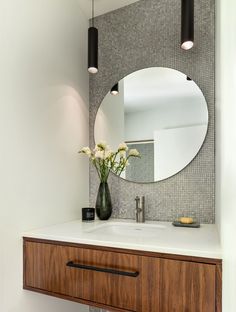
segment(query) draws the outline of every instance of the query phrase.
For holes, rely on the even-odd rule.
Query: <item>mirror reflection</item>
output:
[[[109,91],[102,102],[98,110],[95,122],[94,130],[95,142],[106,141],[114,151],[120,142],[126,142],[129,148],[135,148],[141,153],[141,158],[137,158],[131,159],[132,164],[127,167],[122,177],[130,181],[144,183],[158,181],[171,177],[180,171],[188,165],[198,153],[204,141],[207,132],[208,122],[208,111],[206,101],[199,87],[191,79],[181,72],[167,68],[160,68],[154,67],[137,71],[127,76],[118,83],[118,93],[115,95]]]

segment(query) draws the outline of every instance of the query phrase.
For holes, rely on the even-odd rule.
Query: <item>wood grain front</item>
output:
[[[104,247],[74,244],[70,243],[56,242],[25,238],[24,243],[24,288],[57,297],[99,307],[109,311],[130,312],[221,312],[221,286],[222,282],[221,261],[216,259],[208,259],[192,257],[161,254]],[[68,262],[74,264],[68,267]]]
[[[83,292],[82,287],[82,271],[76,270],[72,270],[65,265],[69,259],[82,259],[82,248],[66,247],[58,245],[45,244],[34,242],[25,242],[25,275],[24,282],[25,286],[47,291],[49,292],[66,295],[73,297],[82,297]]]
[[[160,311],[165,312],[216,312],[215,303],[215,296],[216,282],[215,278],[216,274],[215,269],[215,265],[173,260],[166,260],[162,259],[160,262]]]
[[[142,257],[142,278],[141,283],[142,303],[142,307],[141,311],[146,312],[146,311],[151,312],[159,312],[160,298],[160,259],[152,257]]]
[[[133,255],[79,248],[48,244],[33,242],[25,242],[25,286],[47,291],[53,293],[66,295],[84,300],[122,309],[130,311],[140,311],[141,304],[140,285],[140,257]],[[68,267],[67,263],[71,261],[76,264],[80,264],[103,269],[106,268],[123,272],[139,272],[137,277],[126,276],[89,270],[78,268]]]
[[[97,267],[112,268],[124,272],[139,272],[138,277],[132,277],[113,274],[108,274],[101,272],[97,272],[88,270],[83,272],[83,299],[90,301],[102,303],[106,305],[112,306],[134,311],[141,311],[139,309],[141,297],[139,293],[140,277],[141,275],[139,262],[141,257],[113,252],[107,252],[88,249],[83,249],[83,259],[84,263]]]
[[[216,267],[216,312],[221,312],[222,310],[222,266],[221,264],[217,264]]]

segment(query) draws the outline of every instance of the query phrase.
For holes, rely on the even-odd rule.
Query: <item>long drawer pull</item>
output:
[[[119,275],[133,277],[137,277],[139,274],[140,273],[136,271],[136,272],[123,271],[107,268],[103,268],[87,265],[75,263],[72,261],[70,261],[65,265],[69,267],[81,269],[94,271],[107,273]]]

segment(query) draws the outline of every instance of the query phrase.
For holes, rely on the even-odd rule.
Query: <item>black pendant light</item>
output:
[[[92,0],[92,25],[88,30],[88,72],[92,74],[96,74],[98,71],[98,30],[95,26],[94,28],[94,0]]]
[[[185,50],[188,50],[192,48],[194,44],[194,0],[182,0],[181,17],[181,48]]]
[[[118,95],[119,93],[119,83],[116,84],[111,88],[110,93],[113,95]]]

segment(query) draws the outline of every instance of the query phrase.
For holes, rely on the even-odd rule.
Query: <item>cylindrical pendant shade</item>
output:
[[[194,0],[182,0],[182,4],[181,21],[181,48],[185,50],[188,50],[192,48],[194,44]]]
[[[93,74],[97,73],[98,71],[98,29],[94,27],[90,27],[88,30],[88,71]]]
[[[113,95],[117,95],[119,92],[119,84],[118,83],[114,85],[111,89],[110,93]]]

